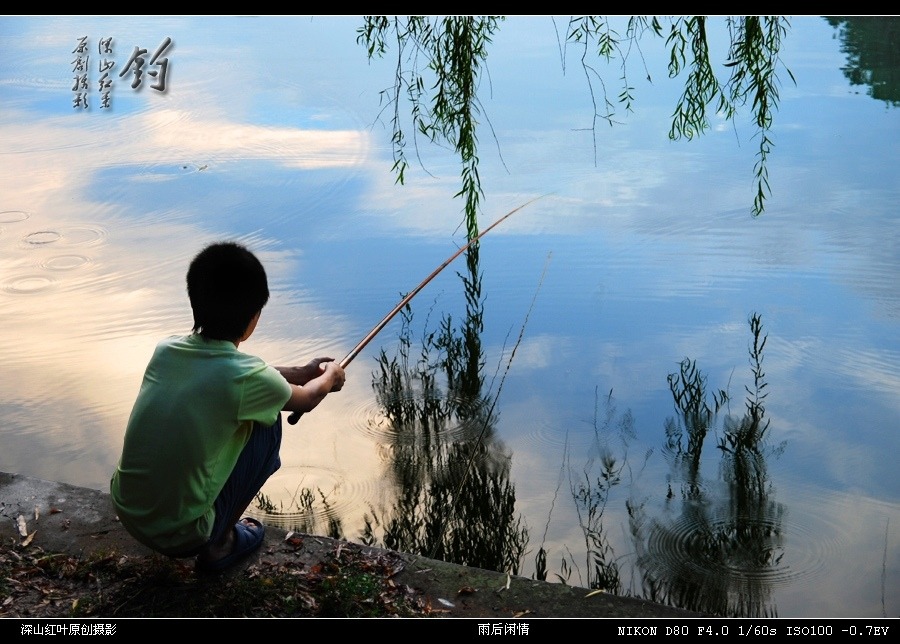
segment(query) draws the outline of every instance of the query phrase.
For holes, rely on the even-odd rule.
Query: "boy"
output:
[[[264,526],[253,518],[239,519],[268,478],[280,467],[281,411],[308,413],[331,392],[342,389],[345,371],[331,358],[318,358],[301,367],[270,367],[260,359],[237,351],[240,344],[253,333],[269,294],[264,267],[250,251],[235,243],[217,243],[204,248],[191,262],[187,275],[187,288],[194,319],[193,334],[168,338],[159,343],[149,363],[126,429],[122,456],[111,481],[111,496],[120,521],[133,537],[154,550],[173,557],[197,557],[197,568],[203,572],[219,572],[256,550],[263,542]]]

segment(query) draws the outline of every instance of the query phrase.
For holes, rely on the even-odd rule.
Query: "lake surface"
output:
[[[492,130],[480,130],[483,226],[537,197],[483,239],[473,268],[463,257],[438,276],[347,368],[347,386],[286,432],[282,469],[269,481],[255,513],[271,523],[733,616],[874,617],[900,615],[900,212],[900,103],[896,20],[833,25],[818,17],[794,18],[780,57],[797,82],[783,72],[769,164],[771,196],[761,217],[751,216],[757,143],[746,107],[733,124],[713,116],[710,132],[690,142],[666,138],[680,85],[666,78],[664,42],[647,38],[628,71],[635,98],[632,114],[615,103],[621,70],[595,61],[617,110],[613,127],[602,121],[593,133],[590,91],[575,48],[560,49],[567,19],[509,18],[494,37],[479,95]],[[278,365],[345,355],[407,292],[466,241],[454,154],[421,141],[403,186],[393,182],[390,120],[379,93],[392,85],[396,52],[370,64],[355,35],[361,21],[347,18],[202,18],[0,17],[0,419],[0,470],[106,490],[144,367],[158,339],[192,327],[183,279],[189,260],[206,242],[237,238],[259,254],[267,268],[273,293],[256,333],[242,348]],[[138,90],[116,73],[106,108],[97,85],[104,57],[122,71],[136,46],[151,56],[172,39]],[[87,110],[80,105],[72,69],[83,36],[91,71]]]

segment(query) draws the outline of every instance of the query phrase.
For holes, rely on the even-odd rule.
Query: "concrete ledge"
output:
[[[524,613],[531,618],[617,618],[662,617],[669,618],[702,617],[702,615],[637,599],[592,592],[584,588],[538,581],[523,577],[507,578],[507,574],[439,561],[405,553],[393,553],[405,562],[404,569],[393,579],[423,593],[435,607],[446,607],[445,617],[507,618]],[[130,537],[116,518],[108,493],[19,475],[0,472],[0,538],[5,546],[15,547],[23,541],[18,529],[18,516],[24,517],[30,543],[51,552],[61,552],[81,556],[112,552],[135,557],[159,556]],[[287,531],[268,525],[263,548],[234,569],[235,573],[262,559],[292,561],[306,565],[321,563],[328,554],[339,548],[359,548],[373,553],[386,551],[312,535],[303,535],[301,548],[283,548]],[[459,590],[464,587],[478,590],[472,597],[459,597]]]

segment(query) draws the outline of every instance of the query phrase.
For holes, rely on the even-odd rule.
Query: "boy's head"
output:
[[[243,246],[230,242],[212,244],[205,248],[192,260],[187,275],[187,289],[193,312],[194,322],[193,331],[208,339],[213,339],[234,341],[242,338],[255,315],[260,312],[269,299],[269,293],[265,271],[259,260]]]

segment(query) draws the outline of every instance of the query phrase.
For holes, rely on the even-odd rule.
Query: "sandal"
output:
[[[257,550],[263,543],[265,532],[265,528],[262,523],[255,519],[246,517],[234,525],[235,539],[232,551],[229,555],[213,561],[197,560],[197,570],[204,573],[219,573],[231,567]],[[252,524],[248,526],[245,522]]]

